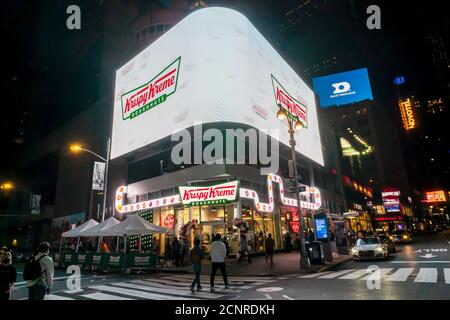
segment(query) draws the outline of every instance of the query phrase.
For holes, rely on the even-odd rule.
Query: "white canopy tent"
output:
[[[81,237],[96,237],[101,236],[101,232],[109,229],[120,223],[121,222],[114,217],[111,217],[100,223],[91,228],[81,231],[80,234]]]
[[[86,231],[98,225],[99,224],[96,220],[92,219],[90,219],[79,226],[71,230],[65,232],[61,234],[60,249],[60,253],[61,251],[62,243],[62,239],[64,238],[77,237],[78,239],[77,245],[76,247],[76,251],[78,251],[78,245],[79,239],[81,235],[81,232]]]
[[[156,225],[149,222],[144,219],[136,214],[137,215],[132,215],[121,222],[110,228],[99,231],[97,235],[106,236],[125,236],[125,241],[124,246],[126,249],[126,236],[140,235],[146,235],[158,233],[168,233],[167,229]]]
[[[79,226],[71,230],[65,232],[60,235],[64,238],[75,237],[80,237],[81,232],[84,231],[88,230],[94,227],[99,224],[96,220],[92,219],[90,219]]]

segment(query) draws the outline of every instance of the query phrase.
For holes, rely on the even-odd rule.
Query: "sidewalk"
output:
[[[299,253],[276,253],[274,256],[274,265],[271,269],[270,264],[266,264],[264,256],[260,256],[252,257],[252,263],[250,264],[246,261],[241,262],[239,265],[234,258],[227,260],[227,274],[230,276],[279,276],[289,274],[294,274],[307,273],[299,269]],[[341,255],[333,254],[333,262],[327,262],[323,265],[311,265],[310,273],[322,271],[352,259],[352,257],[348,255]],[[165,268],[157,268],[157,271],[161,272],[180,273],[193,273],[191,266],[179,267],[170,266]],[[209,275],[211,271],[211,260],[207,260],[202,262],[202,274]]]

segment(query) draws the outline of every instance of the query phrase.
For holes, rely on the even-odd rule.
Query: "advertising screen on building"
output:
[[[306,128],[296,133],[298,151],[319,164],[323,165],[323,158],[314,93],[245,17],[234,10],[215,7],[197,10],[174,26],[152,44],[123,66],[116,71],[111,158],[116,158],[170,136],[174,132],[202,123],[228,122],[249,125],[261,130],[268,130],[268,134],[289,146],[287,123],[276,118],[279,103],[297,116]],[[274,129],[280,130],[274,135]]]
[[[320,101],[320,106],[324,108],[343,105],[357,102],[369,99],[373,100],[372,92],[367,68],[355,70],[326,76],[314,78],[313,83],[314,91],[318,94]]]
[[[399,189],[387,187],[389,188],[384,188],[381,190],[383,205],[387,213],[392,212],[399,212],[401,211],[400,204],[400,193]]]
[[[317,239],[327,239],[328,237],[328,233],[326,220],[324,219],[315,219],[316,235]]]

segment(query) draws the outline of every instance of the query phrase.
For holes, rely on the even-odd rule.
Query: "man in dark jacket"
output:
[[[172,243],[172,251],[174,260],[176,267],[178,267],[180,266],[181,248],[180,242],[178,241],[177,237],[175,237]]]
[[[17,278],[17,274],[16,269],[12,264],[12,257],[11,253],[7,252],[2,255],[0,263],[0,300],[9,300],[10,296],[11,289]]]

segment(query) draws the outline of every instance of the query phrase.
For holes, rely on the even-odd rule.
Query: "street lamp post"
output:
[[[94,152],[88,149],[82,147],[78,145],[74,145],[70,146],[70,150],[75,151],[84,151],[89,153],[95,156],[105,162],[105,168],[104,189],[103,200],[102,217],[101,222],[105,221],[106,207],[107,190],[108,176],[108,172],[110,156],[110,150],[111,138],[108,138],[107,144],[106,157],[107,158],[105,158]]]
[[[295,120],[289,117],[288,116],[286,111],[279,105],[279,109],[277,113],[277,118],[281,120],[287,119],[289,127],[289,132],[290,138],[289,142],[291,149],[291,153],[293,165],[293,170],[295,185],[295,196],[297,203],[297,210],[299,219],[300,229],[299,227],[300,250],[300,268],[304,270],[310,270],[310,263],[309,258],[307,254],[305,241],[304,234],[304,224],[303,215],[301,210],[301,206],[298,182],[297,165],[296,156],[296,152],[295,148],[296,144],[295,136],[294,135],[296,130],[300,130],[304,128],[303,124],[299,120]]]

